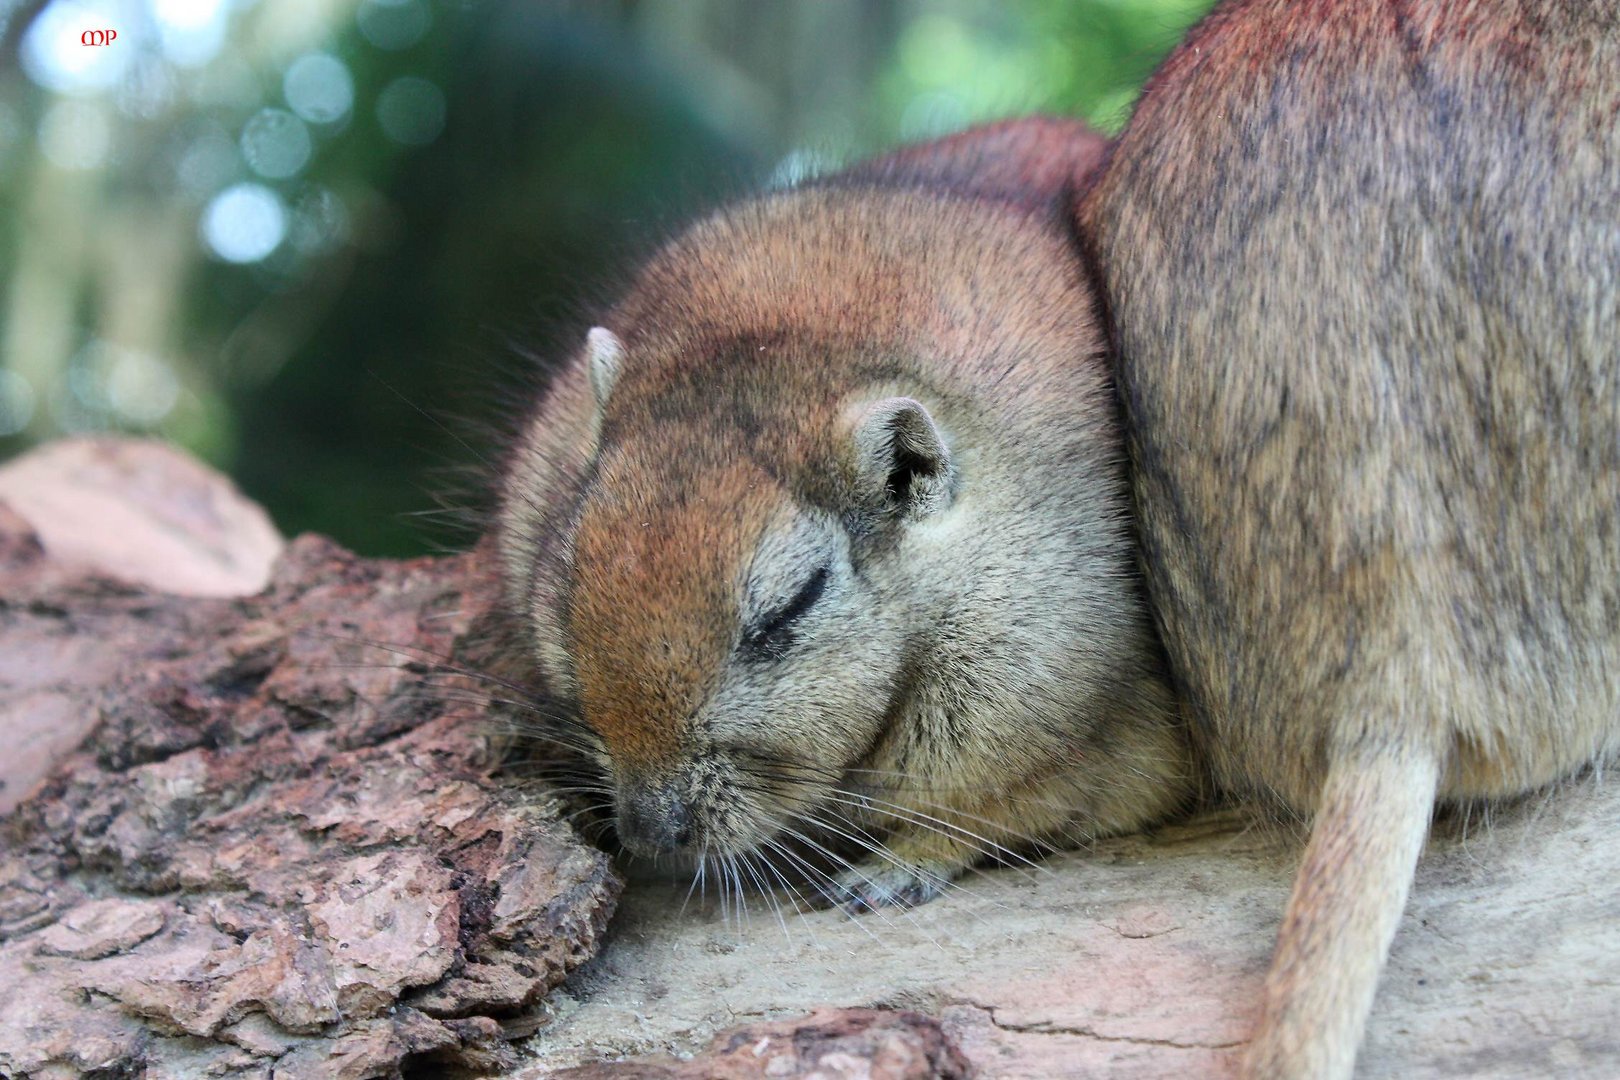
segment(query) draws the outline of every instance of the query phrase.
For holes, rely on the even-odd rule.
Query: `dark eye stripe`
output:
[[[830,568],[824,565],[816,571],[808,581],[788,603],[762,619],[756,627],[745,636],[744,645],[749,654],[760,659],[776,659],[781,657],[794,640],[792,625],[823,596],[830,575]]]

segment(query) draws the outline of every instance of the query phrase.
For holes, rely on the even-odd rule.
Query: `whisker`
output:
[[[705,840],[703,848],[698,858],[697,869],[694,873],[690,884],[687,890],[678,913],[678,917],[684,916],[693,894],[694,889],[698,887],[706,867],[708,852],[707,840]]]
[[[303,628],[298,628],[294,633],[371,648],[421,662],[430,661],[436,666],[456,674],[502,686],[521,697],[528,698],[534,696],[532,688],[478,669],[466,667],[450,657],[419,646],[383,642]]]
[[[786,941],[791,946],[793,942],[778,902],[773,891],[768,888],[754,865],[754,859],[750,853],[745,852],[740,857],[741,865],[749,875],[756,888],[772,908]]]
[[[981,854],[994,857],[1004,856],[1022,863],[1037,872],[1050,874],[1049,870],[1029,858],[966,828],[916,809],[862,794],[838,789],[829,796],[835,802],[858,809],[881,808],[893,816],[902,816],[902,820],[967,846]]]
[[[846,918],[857,925],[875,941],[880,940],[866,925],[866,921],[845,907],[840,892],[844,888],[834,875],[813,865],[782,846],[781,851],[803,872],[811,876],[811,881],[818,877],[827,883],[823,893],[835,910],[842,912]],[[834,864],[842,867],[875,887],[875,882],[854,864],[822,846],[801,831],[785,826],[781,828],[782,835],[815,850]],[[872,913],[885,924],[893,924],[886,911],[879,909],[871,909]]]
[[[875,890],[879,888],[876,881],[860,867],[820,844],[800,830],[786,829],[785,833],[794,839],[811,847],[836,864],[844,867]],[[940,948],[940,941],[919,925],[910,907],[887,908],[867,904],[864,909],[890,927],[894,924],[888,913],[889,909],[896,912],[933,945]],[[864,919],[857,917],[857,913],[844,907],[839,894],[844,887],[835,879],[827,875],[834,889],[832,898],[851,920],[864,924]],[[908,872],[913,870],[879,843],[874,847],[867,845],[869,850]],[[825,828],[827,824],[812,818],[803,818],[807,823]],[[952,885],[941,881],[942,885]]]
[[[739,914],[738,931],[751,930],[751,913],[748,909],[741,873],[737,866],[735,854],[729,854],[726,859],[730,867],[730,875],[735,898],[736,910]]]
[[[760,860],[761,866],[772,875],[789,894],[800,923],[809,935],[813,944],[818,942],[808,915],[811,909],[807,900],[770,858],[763,856]],[[773,839],[768,839],[764,842],[767,852],[785,853],[783,846]]]
[[[855,925],[876,942],[881,941],[866,923],[839,903],[836,894],[839,884],[834,876],[810,863],[774,839],[766,842],[772,849],[788,860],[800,873],[805,875],[807,885],[819,889],[830,902],[832,909],[841,913],[845,919]],[[783,834],[802,843],[809,843],[808,839],[787,829]],[[828,887],[813,884],[817,876],[827,882]],[[880,914],[879,918],[888,919]],[[847,862],[837,860],[849,866]]]
[[[1013,829],[1004,822],[965,812],[950,804],[918,797],[913,793],[907,794],[920,804],[947,813],[952,813],[972,821],[980,822],[998,828],[1009,837],[1043,854],[1052,854],[1061,849],[1049,839],[1050,834],[1029,833]],[[1054,800],[1023,800],[1029,804],[1071,813],[1073,808],[1066,804]],[[1047,872],[1045,867],[1031,862],[1031,867],[1040,872]],[[1066,829],[1074,821],[1072,817],[1062,823],[1062,827]]]
[[[855,841],[863,848],[888,860],[898,867],[921,875],[934,885],[942,894],[953,890],[960,894],[1005,910],[1010,907],[1006,903],[985,897],[962,883],[909,865],[893,856],[889,848],[851,822],[851,828],[859,829],[862,839]],[[822,818],[800,815],[805,820],[830,830],[834,827]],[[984,870],[969,865],[968,871],[982,877],[988,877]]]

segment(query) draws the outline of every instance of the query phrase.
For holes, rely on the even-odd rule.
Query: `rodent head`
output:
[[[922,403],[901,396],[862,400],[812,417],[753,417],[776,439],[799,442],[804,457],[795,463],[791,450],[762,465],[758,441],[738,434],[739,402],[729,403],[723,416],[655,424],[606,447],[580,511],[574,542],[575,574],[567,626],[582,713],[607,749],[615,784],[620,838],[632,851],[651,855],[692,848],[723,852],[753,848],[816,804],[824,787],[865,756],[880,733],[916,628],[930,624],[923,594],[883,557],[896,546],[898,532],[941,518],[950,506],[951,462],[943,438]]]
[[[1156,681],[1150,631],[1135,588],[1118,436],[1089,295],[1063,232],[1023,210],[905,192],[858,189],[793,191],[734,208],[700,225],[660,254],[554,384],[516,452],[507,477],[501,542],[510,603],[526,620],[533,660],[552,694],[572,702],[600,745],[623,843],[635,853],[732,854],[768,847],[779,833],[852,817],[848,790],[891,777],[922,790],[975,790],[991,801],[1095,758],[1100,799],[1122,793],[1127,772],[1151,787],[1173,764],[1110,768],[1105,755],[1138,745],[1120,731],[1139,711],[1132,687]],[[1170,760],[1157,735],[1143,742],[1142,761]],[[1135,824],[1136,805],[1099,817]]]

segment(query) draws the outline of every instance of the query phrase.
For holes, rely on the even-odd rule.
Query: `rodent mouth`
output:
[[[706,818],[691,843],[680,851],[681,861],[701,875],[707,863],[740,862],[763,892],[779,886],[825,892],[839,875],[851,872],[860,864],[895,859],[884,841],[896,819],[890,809],[898,805],[883,798],[885,785],[876,782],[871,770],[847,769],[830,781],[821,773],[813,783],[798,777],[784,778],[768,790],[755,789],[726,802],[720,814]]]
[[[631,855],[701,871],[703,862],[765,858],[776,871],[810,872],[823,863],[838,863],[848,847],[869,847],[878,841],[857,819],[870,814],[865,794],[856,788],[854,774],[842,770],[835,778],[822,768],[780,760],[732,756],[697,761],[685,771],[680,782],[621,787],[615,802],[614,823],[620,845]]]

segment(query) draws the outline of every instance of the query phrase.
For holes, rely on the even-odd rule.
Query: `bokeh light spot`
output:
[[[295,175],[308,163],[312,150],[311,138],[303,122],[291,113],[280,109],[267,108],[260,111],[245,126],[241,138],[242,153],[249,166],[261,176],[272,179],[284,179]]]
[[[222,0],[149,0],[160,32],[163,54],[171,62],[183,67],[193,68],[200,67],[215,57],[223,46],[229,19],[229,5]]]
[[[907,104],[900,117],[899,128],[903,140],[910,142],[939,137],[956,132],[967,126],[970,120],[967,108],[957,95],[945,92],[932,92],[918,95]]]
[[[340,60],[326,53],[311,53],[299,58],[288,67],[283,80],[283,91],[290,108],[305,121],[320,124],[331,123],[342,119],[352,108],[354,94],[352,78],[348,69]]]
[[[809,148],[798,148],[791,151],[778,162],[769,177],[768,186],[775,188],[785,188],[792,187],[830,171],[835,167],[835,162],[825,155]]]
[[[420,0],[363,0],[357,11],[356,18],[361,32],[372,45],[385,50],[396,50],[406,48],[421,39],[431,23],[431,13],[427,5]]]
[[[983,58],[976,49],[972,35],[962,23],[945,14],[924,14],[905,27],[897,46],[898,59],[901,68],[915,85],[929,87],[941,87],[964,84],[975,76],[977,63]]]
[[[159,59],[144,55],[131,66],[117,88],[115,100],[119,111],[130,117],[147,120],[160,118],[171,108],[178,94],[171,68]]]
[[[34,82],[48,89],[64,94],[90,94],[112,87],[120,78],[134,54],[134,49],[114,46],[84,46],[79,37],[88,29],[119,27],[125,9],[123,5],[107,2],[81,2],[77,0],[55,0],[41,11],[25,32],[20,48],[22,68]]]
[[[179,398],[180,384],[171,366],[163,360],[143,352],[121,348],[112,359],[106,372],[106,397],[113,411],[125,422],[142,427],[150,427],[160,422],[172,411]]]
[[[248,110],[262,103],[262,93],[256,72],[246,60],[232,52],[227,52],[213,62],[187,78],[184,85],[192,102],[200,108],[220,108],[234,110]]]
[[[278,247],[286,233],[286,213],[280,198],[267,187],[256,183],[239,183],[224,190],[208,204],[202,217],[200,232],[205,245],[219,257],[232,263],[250,263],[262,260]]]
[[[69,371],[67,378],[52,387],[49,399],[50,416],[55,427],[62,432],[71,434],[78,433],[101,432],[108,429],[108,414],[104,407],[98,408],[85,404],[73,389],[74,373]]]
[[[442,91],[432,82],[415,76],[407,76],[396,79],[387,85],[379,96],[377,107],[378,120],[387,136],[397,142],[408,145],[425,145],[432,142],[441,132],[445,122],[446,104]]]
[[[326,188],[313,188],[297,202],[289,232],[289,241],[301,252],[308,255],[318,255],[328,253],[345,243],[349,236],[349,214],[341,198]]]
[[[239,166],[238,147],[222,127],[210,124],[206,126],[187,143],[176,166],[176,178],[181,188],[192,197],[200,198],[218,190],[237,173]]]
[[[67,99],[55,102],[46,110],[39,127],[39,145],[42,152],[54,165],[67,170],[85,170],[100,166],[107,158],[111,143],[111,129],[104,109],[98,104],[88,101]]]
[[[224,5],[220,0],[149,0],[154,17],[164,26],[182,30],[192,30],[208,25],[219,16]]]
[[[23,133],[23,126],[17,114],[17,110],[5,101],[0,100],[0,151],[9,150],[19,139]]]
[[[58,402],[58,414],[64,407],[82,414],[103,414],[108,408],[105,380],[105,372],[110,362],[110,345],[101,339],[91,339],[71,358],[64,375],[61,388],[67,391]]]

